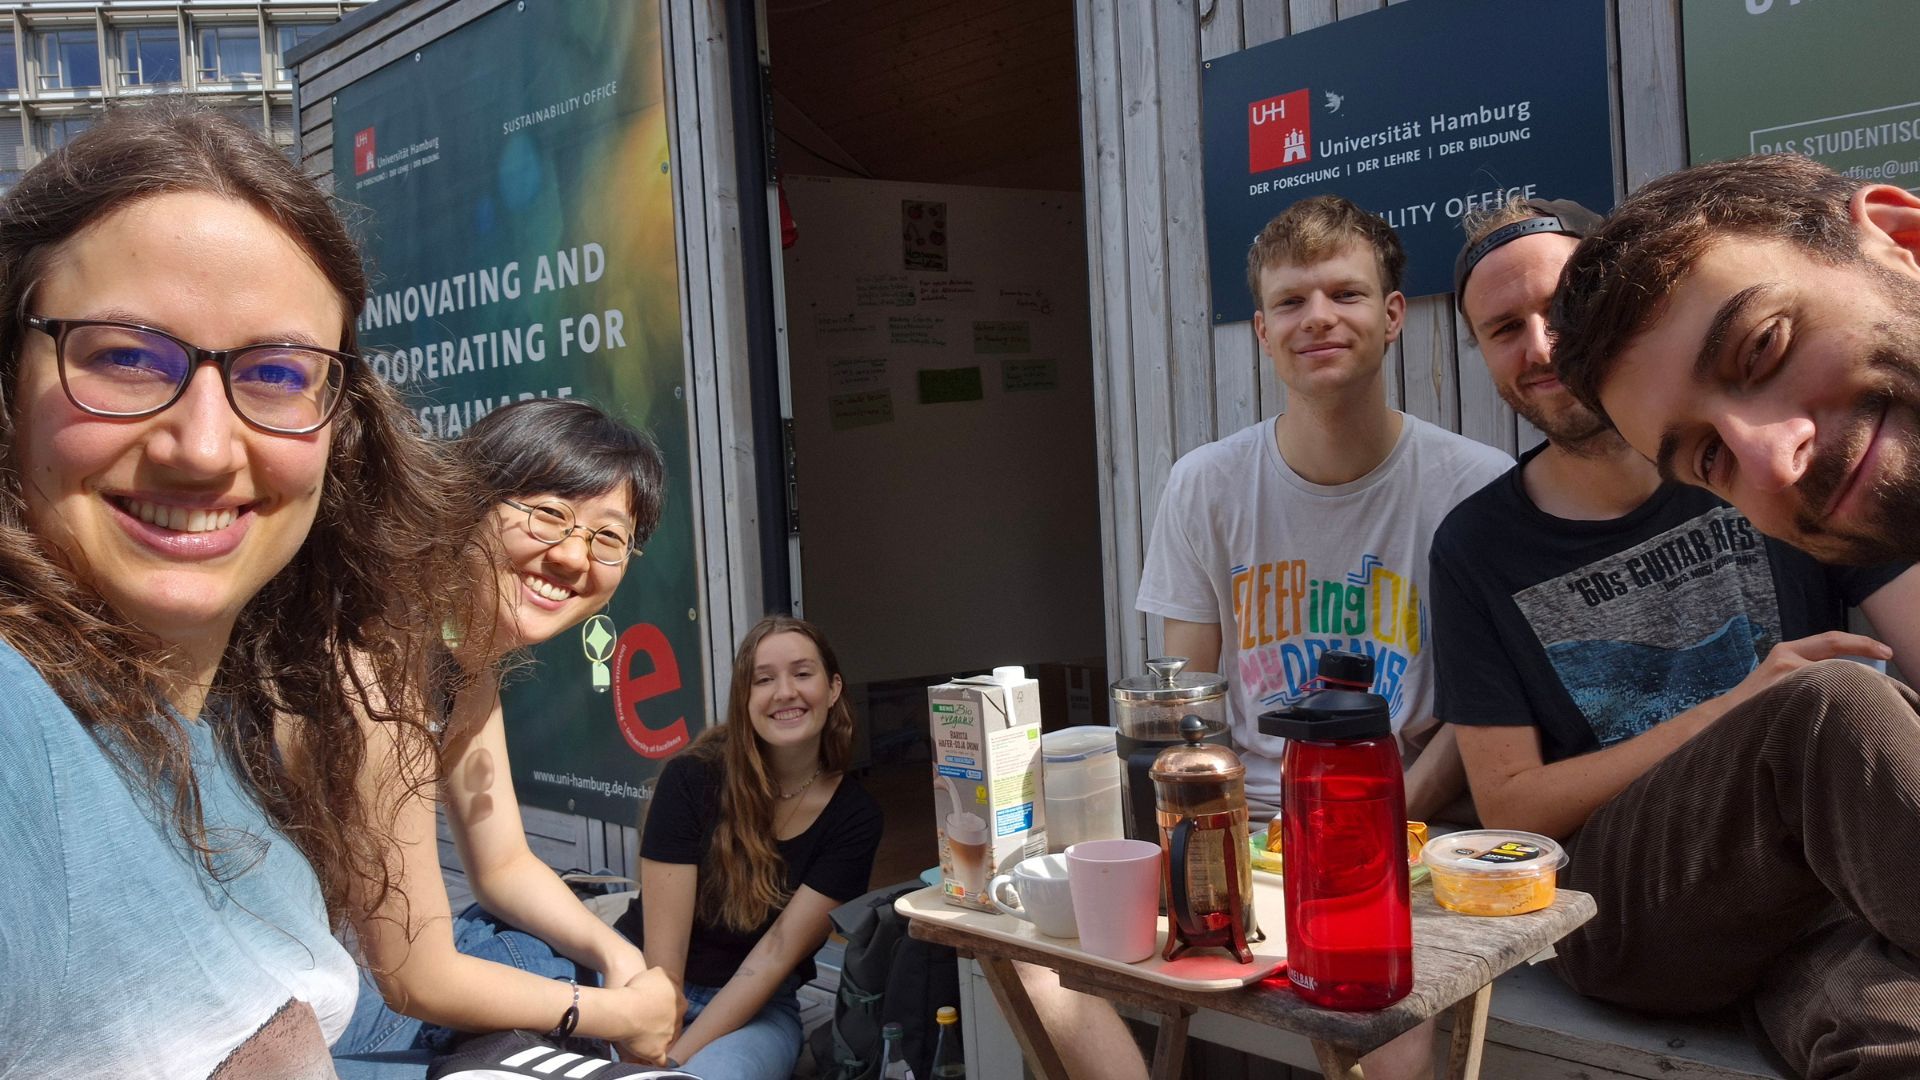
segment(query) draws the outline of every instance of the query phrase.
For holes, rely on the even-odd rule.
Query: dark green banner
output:
[[[1803,153],[1855,178],[1920,190],[1920,85],[1912,74],[1912,44],[1920,32],[1920,3],[1907,0],[1684,0],[1682,11],[1690,160],[1695,163],[1763,152]]]
[[[660,529],[628,572],[607,613],[535,650],[538,664],[509,687],[505,705],[515,784],[525,803],[632,823],[640,784],[704,725],[692,484],[659,19],[656,0],[528,0],[507,4],[342,89],[333,102],[335,192],[359,224],[375,284],[359,333],[375,372],[406,391],[426,429],[449,439],[503,403],[532,396],[584,397],[651,430],[669,463],[668,502]]]

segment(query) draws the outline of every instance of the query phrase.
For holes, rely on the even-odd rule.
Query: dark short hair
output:
[[[1598,232],[1580,243],[1565,266],[1549,320],[1557,375],[1575,397],[1604,418],[1598,392],[1620,353],[1665,311],[1669,295],[1711,246],[1730,237],[1789,242],[1819,261],[1835,265],[1860,258],[1860,240],[1849,202],[1862,183],[1800,155],[1775,154],[1744,157],[1694,166],[1652,181],[1621,204]]]
[[[1285,264],[1306,265],[1328,258],[1349,243],[1359,242],[1373,250],[1384,295],[1399,290],[1407,256],[1397,235],[1384,219],[1337,195],[1320,195],[1297,201],[1267,223],[1250,247],[1247,259],[1247,281],[1257,310],[1264,305],[1259,279],[1264,268]]]
[[[457,451],[475,469],[490,506],[502,499],[541,493],[568,499],[590,498],[622,488],[629,494],[637,542],[644,543],[658,526],[665,494],[665,471],[661,453],[647,434],[582,399],[531,398],[497,409],[473,424],[457,442]]]

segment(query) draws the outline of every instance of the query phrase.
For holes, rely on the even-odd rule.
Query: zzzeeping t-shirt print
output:
[[[1695,704],[1731,690],[1780,639],[1781,622],[1773,579],[1761,536],[1738,510],[1725,507],[1710,510],[1637,546],[1515,593],[1514,602],[1537,636],[1549,660],[1603,747],[1628,739]]]
[[[1390,715],[1398,720],[1407,699],[1404,677],[1411,663],[1422,653],[1429,634],[1429,610],[1412,578],[1385,565],[1379,556],[1366,552],[1353,570],[1330,578],[1311,578],[1304,558],[1233,567],[1231,575],[1239,650],[1238,673],[1250,698],[1266,709],[1287,706],[1302,697],[1324,651],[1346,651],[1373,658],[1375,666],[1374,692],[1389,700]]]

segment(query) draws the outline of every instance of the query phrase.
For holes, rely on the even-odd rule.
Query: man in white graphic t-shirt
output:
[[[1249,250],[1248,267],[1256,335],[1288,392],[1288,412],[1194,450],[1174,465],[1154,524],[1136,607],[1165,619],[1165,652],[1190,658],[1189,670],[1218,670],[1229,682],[1229,712],[1234,741],[1247,765],[1247,793],[1257,816],[1279,804],[1281,740],[1258,733],[1258,714],[1298,700],[1323,651],[1340,648],[1375,658],[1375,691],[1387,698],[1408,761],[1408,815],[1425,820],[1465,790],[1453,737],[1435,722],[1427,576],[1431,535],[1456,503],[1512,467],[1506,454],[1387,407],[1382,368],[1385,350],[1400,335],[1406,302],[1398,287],[1406,255],[1385,221],[1334,195],[1297,202],[1267,225]]]

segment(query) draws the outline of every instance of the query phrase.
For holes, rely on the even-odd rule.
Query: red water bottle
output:
[[[1282,828],[1288,974],[1300,996],[1322,1007],[1351,1010],[1380,1009],[1406,996],[1413,984],[1405,799],[1400,756],[1391,730],[1387,700],[1368,691],[1375,671],[1371,658],[1332,650],[1320,656],[1316,689],[1291,707],[1260,716],[1261,732],[1288,739],[1283,759]]]

